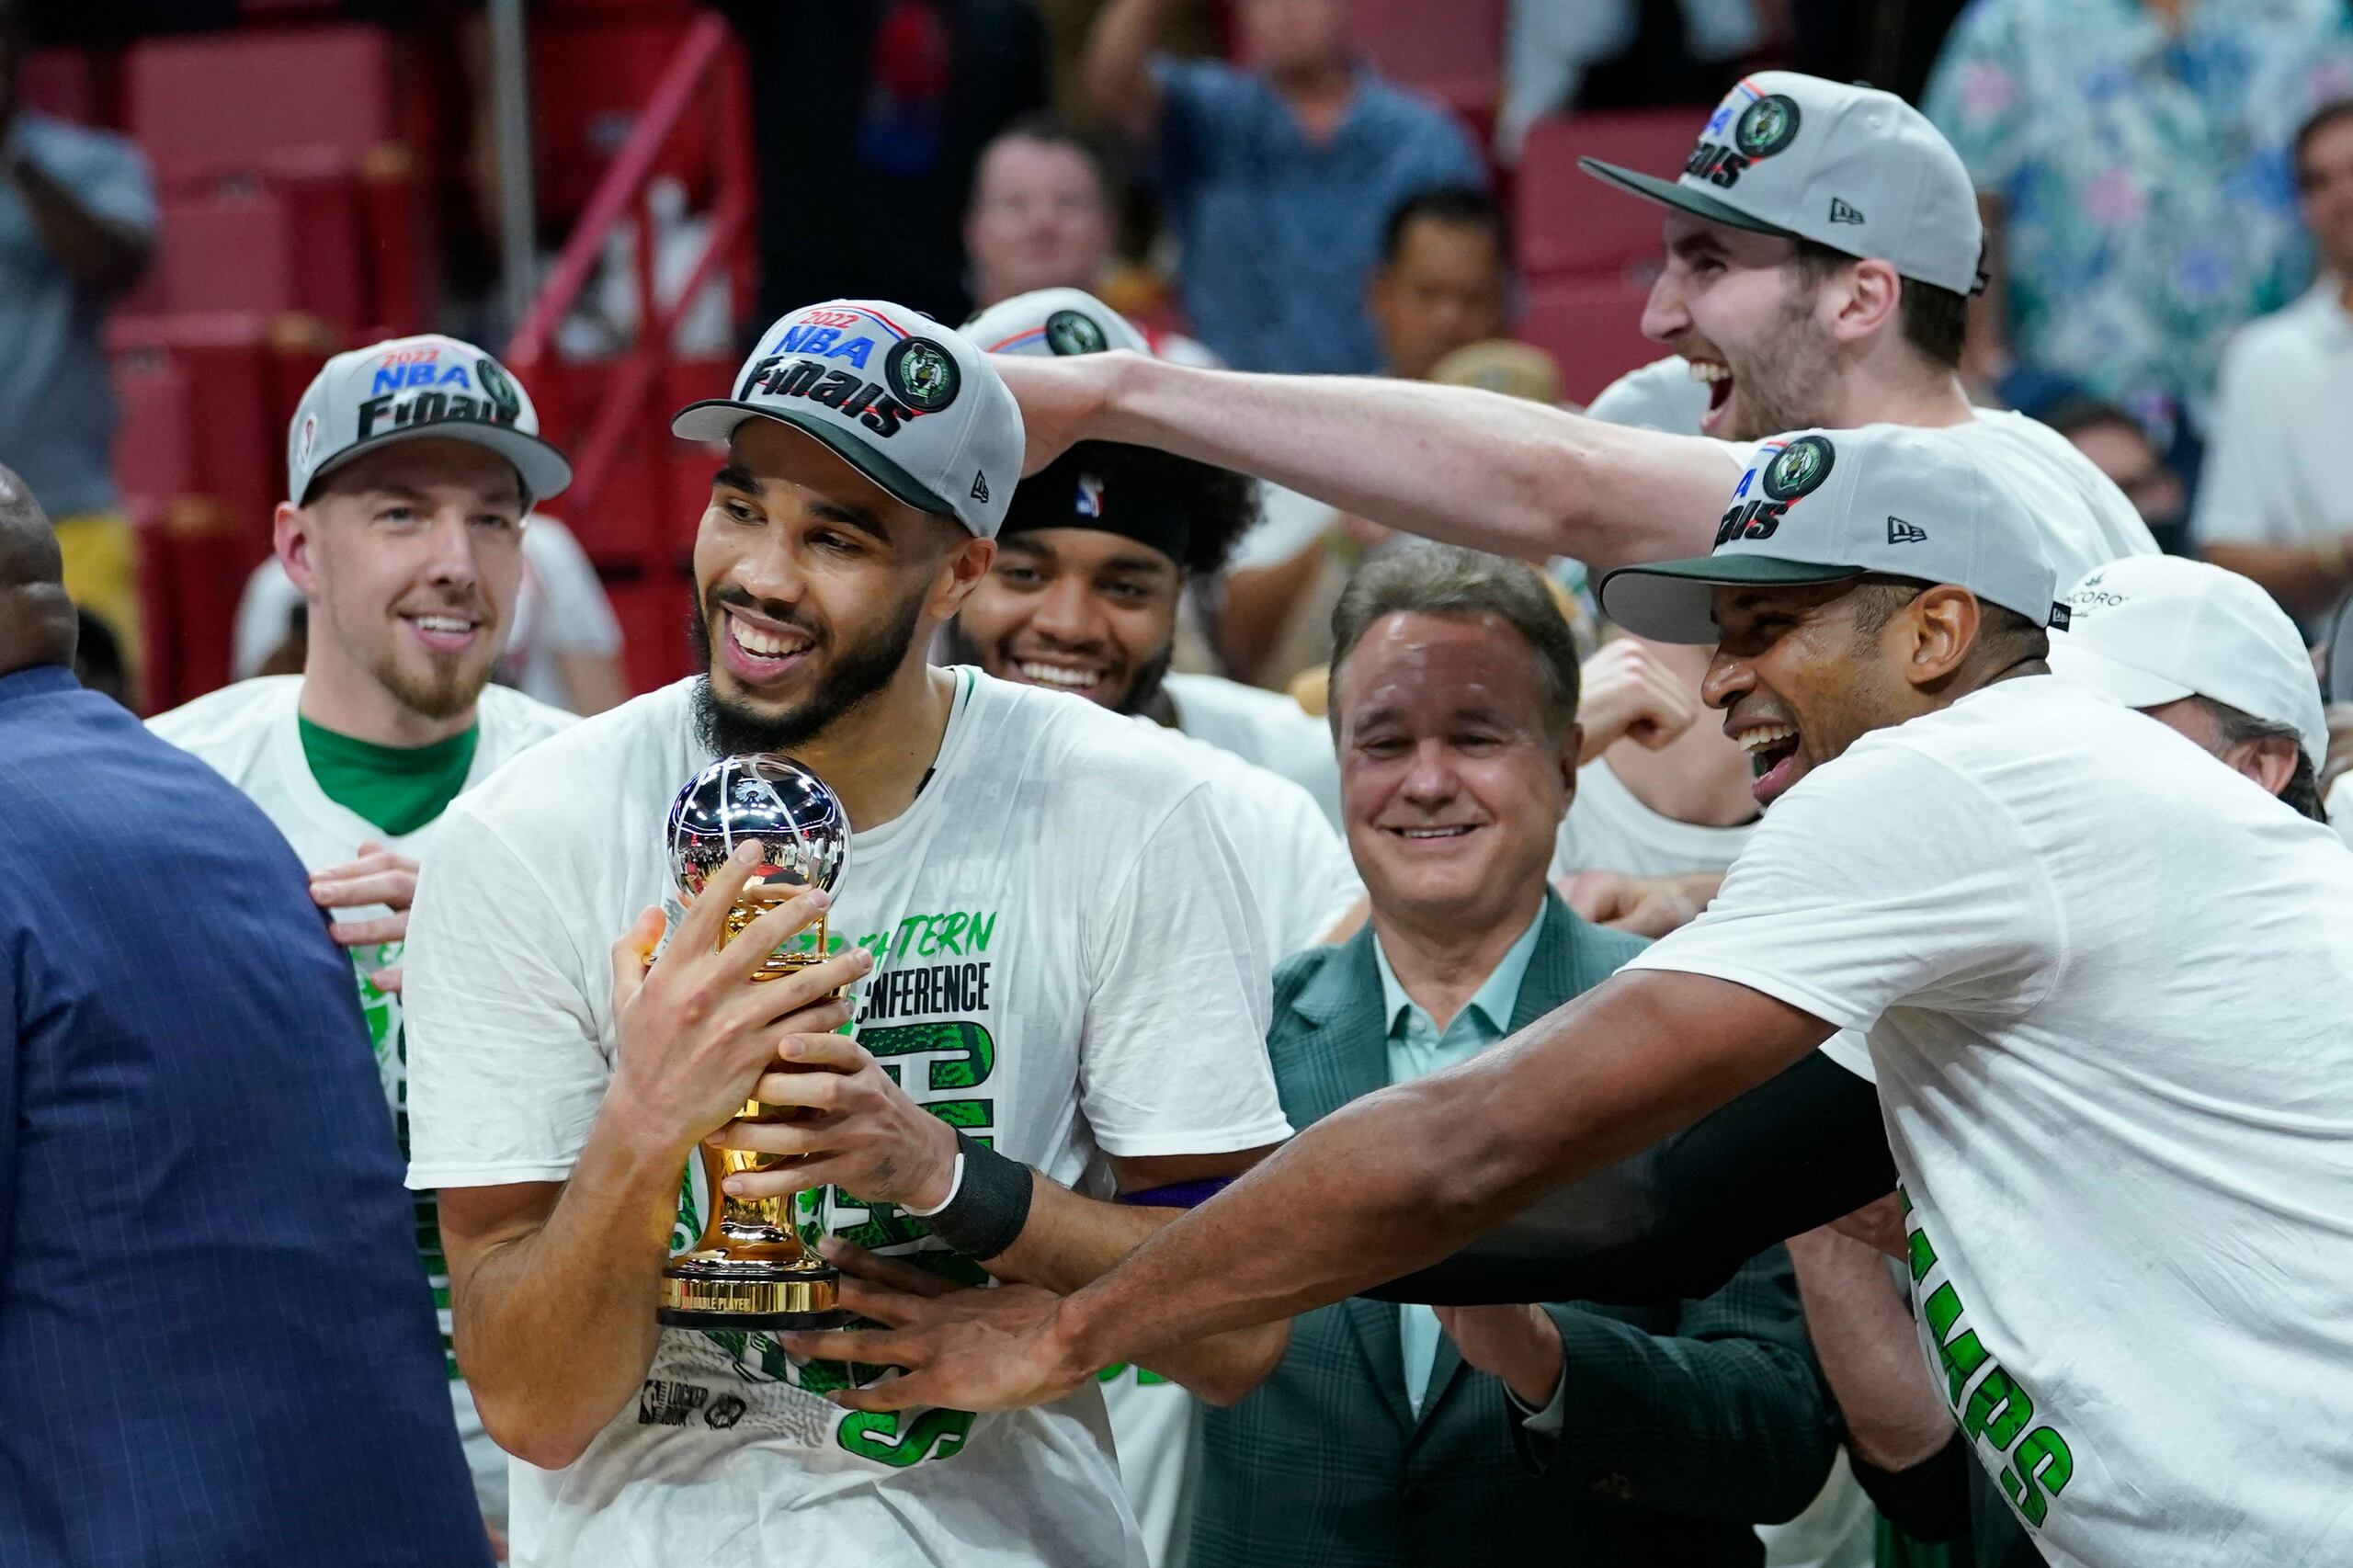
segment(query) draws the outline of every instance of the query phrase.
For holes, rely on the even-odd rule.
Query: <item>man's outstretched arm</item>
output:
[[[1000,1290],[998,1302],[964,1301],[944,1315],[909,1310],[903,1327],[860,1342],[862,1358],[909,1367],[908,1376],[840,1397],[865,1408],[935,1403],[977,1409],[1017,1407],[1061,1395],[1103,1364],[1142,1359],[1166,1346],[1298,1313],[1436,1261],[1557,1186],[1651,1145],[1790,1064],[1833,1032],[1824,1020],[1735,983],[1680,972],[1644,971],[1620,974],[1467,1064],[1367,1096],[1324,1119],[1216,1199],[1169,1224],[1097,1283],[1059,1301],[1043,1291]],[[838,1354],[822,1335],[792,1336],[799,1353]]]
[[[1568,554],[1596,568],[1707,551],[1738,471],[1717,442],[1602,423],[1552,407],[1479,390],[1373,377],[1306,377],[1199,369],[1123,353],[1055,361],[999,356],[995,363],[1023,406],[1033,470],[1081,438],[1150,446],[1266,478],[1369,520],[1433,539],[1532,560]]]

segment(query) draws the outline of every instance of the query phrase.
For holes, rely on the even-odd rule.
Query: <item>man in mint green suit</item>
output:
[[[1207,1411],[1189,1568],[1384,1568],[1465,1560],[1688,1568],[1763,1562],[1753,1525],[1793,1517],[1821,1486],[1835,1450],[1834,1415],[1809,1349],[1786,1256],[1779,1247],[1752,1260],[1713,1297],[1632,1309],[1562,1303],[1439,1309],[1350,1300],[1297,1319],[1287,1358],[1264,1385],[1233,1408]],[[1332,701],[1348,841],[1370,898],[1370,922],[1347,944],[1302,952],[1277,971],[1269,1049],[1287,1116],[1301,1128],[1366,1093],[1463,1061],[1604,979],[1643,941],[1581,922],[1547,886],[1545,873],[1578,764],[1575,646],[1535,572],[1522,564],[1440,546],[1414,545],[1374,562],[1353,581],[1337,611]]]

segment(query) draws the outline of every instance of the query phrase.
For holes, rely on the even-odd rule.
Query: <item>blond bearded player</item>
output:
[[[154,719],[154,733],[204,760],[259,804],[305,862],[316,903],[335,915],[333,935],[352,955],[361,1001],[404,1150],[408,1139],[400,964],[419,856],[446,805],[517,752],[574,722],[573,716],[489,681],[516,617],[523,570],[522,543],[529,506],[569,484],[569,464],[538,436],[537,415],[524,391],[483,350],[449,337],[422,336],[383,342],[333,358],[309,386],[289,428],[289,494],[275,517],[276,556],[310,607],[304,673],[242,681]],[[494,1529],[505,1524],[506,1457],[484,1435],[453,1356],[448,1363],[454,1410],[484,1516]],[[431,1192],[416,1194],[416,1237],[448,1334],[447,1276]]]
[[[753,1195],[825,1185],[836,1233],[977,1278],[951,1245],[1002,1278],[1076,1287],[1288,1133],[1264,1054],[1269,964],[1245,876],[1201,774],[1095,705],[925,662],[926,645],[988,570],[1023,449],[1018,411],[987,359],[957,334],[891,303],[833,301],[775,323],[726,398],[690,406],[673,428],[728,447],[696,539],[697,621],[708,672],[582,722],[457,804],[425,867],[409,948],[414,1184],[440,1189],[460,1351],[488,1429],[516,1455],[512,1536],[518,1561],[543,1565],[1142,1563],[1095,1389],[1009,1418],[943,1409],[852,1415],[824,1395],[889,1376],[881,1367],[792,1361],[771,1336],[658,1329],[655,1283],[673,1238],[683,1165],[702,1139],[810,1159],[790,1171],[738,1178]],[[758,955],[807,926],[815,895],[767,915],[743,941],[714,951],[719,917],[751,862],[742,859],[663,931],[670,880],[660,832],[674,792],[716,754],[788,753],[828,780],[848,808],[854,844],[827,915],[837,955],[791,980],[752,982]],[[1233,1398],[1269,1369],[1286,1340],[1282,1329],[1215,1338],[1147,1363],[1211,1398]],[[729,1119],[751,1096],[819,1110],[815,1125],[746,1127]],[[919,1289],[922,1268],[832,1248],[851,1274]],[[853,1276],[845,1305],[875,1288]]]

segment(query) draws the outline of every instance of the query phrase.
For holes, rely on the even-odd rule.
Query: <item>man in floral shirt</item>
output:
[[[2292,300],[2309,277],[2309,254],[2297,217],[2288,143],[2305,115],[2353,86],[2353,18],[2342,0],[1975,0],[1954,26],[1923,104],[1967,164],[1985,207],[1994,283],[1972,316],[1967,369],[1988,383],[2015,367],[2054,372],[2129,407],[2157,428],[2203,422],[2224,339],[2239,324]]]

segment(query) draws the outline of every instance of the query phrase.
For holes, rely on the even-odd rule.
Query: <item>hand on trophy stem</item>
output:
[[[769,953],[812,924],[829,902],[823,892],[810,891],[770,908],[723,949],[719,943],[725,915],[762,858],[762,847],[756,840],[738,846],[682,919],[659,960],[646,958],[659,933],[659,911],[650,911],[612,948],[614,1013],[619,1039],[613,1091],[642,1132],[680,1154],[733,1118],[788,1039],[835,1029],[851,1016],[848,1004],[835,994],[871,969],[871,955],[858,948],[768,983],[754,978]]]
[[[957,1150],[954,1130],[917,1105],[869,1052],[846,1035],[796,1031],[781,1040],[775,1064],[753,1085],[750,1097],[768,1106],[805,1108],[809,1118],[787,1122],[732,1120],[709,1140],[717,1146],[796,1158],[790,1166],[731,1176],[724,1184],[730,1196],[758,1199],[830,1185],[865,1199],[920,1209],[934,1208],[949,1197]]]

